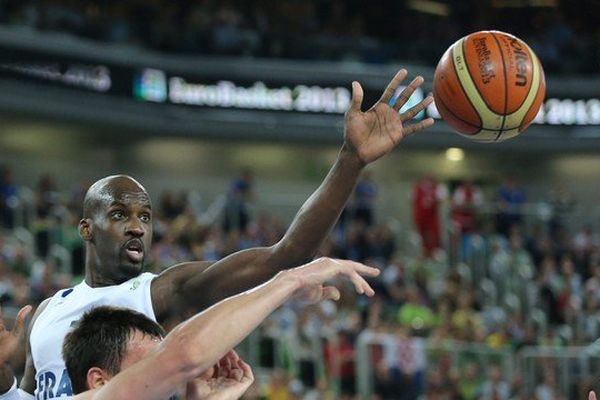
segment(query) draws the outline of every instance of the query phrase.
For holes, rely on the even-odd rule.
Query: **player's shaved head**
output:
[[[138,275],[142,272],[144,261],[151,247],[152,233],[152,210],[150,198],[144,187],[132,177],[125,175],[112,175],[104,178],[94,183],[89,189],[84,199],[83,216],[79,223],[79,234],[86,243],[86,281],[99,286],[121,283]]]
[[[83,218],[92,218],[98,210],[103,208],[115,201],[119,201],[123,198],[139,197],[139,199],[150,203],[150,199],[146,190],[140,183],[130,176],[124,175],[113,175],[101,179],[95,182],[88,190],[84,199],[83,214]]]

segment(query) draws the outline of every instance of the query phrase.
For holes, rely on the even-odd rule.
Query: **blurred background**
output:
[[[343,115],[349,103],[351,80],[363,83],[366,107],[373,103],[399,67],[408,68],[409,78],[421,73],[426,81],[416,100],[430,93],[434,68],[445,49],[465,34],[484,29],[506,30],[525,40],[540,57],[547,76],[547,98],[533,125],[518,138],[499,144],[477,144],[452,132],[432,105],[418,118],[437,117],[436,126],[403,142],[394,152],[367,168],[339,222],[319,254],[354,259],[379,267],[383,273],[372,283],[378,294],[372,299],[356,297],[348,287],[339,303],[328,302],[307,308],[290,303],[277,312],[240,347],[243,354],[255,368],[258,378],[247,399],[583,399],[600,377],[600,194],[600,1],[512,0],[455,1],[437,0],[358,1],[354,0],[101,0],[1,0],[0,7],[0,302],[9,318],[24,304],[35,303],[82,280],[83,248],[76,229],[86,189],[97,179],[116,172],[135,176],[150,192],[155,207],[155,236],[149,270],[157,272],[175,263],[195,259],[216,260],[241,249],[272,244],[279,240],[301,204],[319,184],[334,161],[343,140]]]

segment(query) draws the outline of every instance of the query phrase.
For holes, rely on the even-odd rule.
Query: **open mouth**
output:
[[[133,239],[128,242],[124,246],[126,254],[130,260],[135,263],[139,263],[143,261],[144,255],[144,247],[142,242],[138,239]]]

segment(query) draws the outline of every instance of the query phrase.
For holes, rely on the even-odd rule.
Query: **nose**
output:
[[[138,218],[132,218],[126,227],[126,234],[136,237],[141,237],[145,234],[145,230],[142,224],[139,220]]]

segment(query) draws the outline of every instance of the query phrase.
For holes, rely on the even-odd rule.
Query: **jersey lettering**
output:
[[[42,372],[38,374],[37,381],[38,384],[36,396],[36,400],[45,400],[69,396],[73,396],[73,392],[70,379],[66,369],[64,369],[61,374],[60,381],[58,381],[54,373],[49,371]]]

